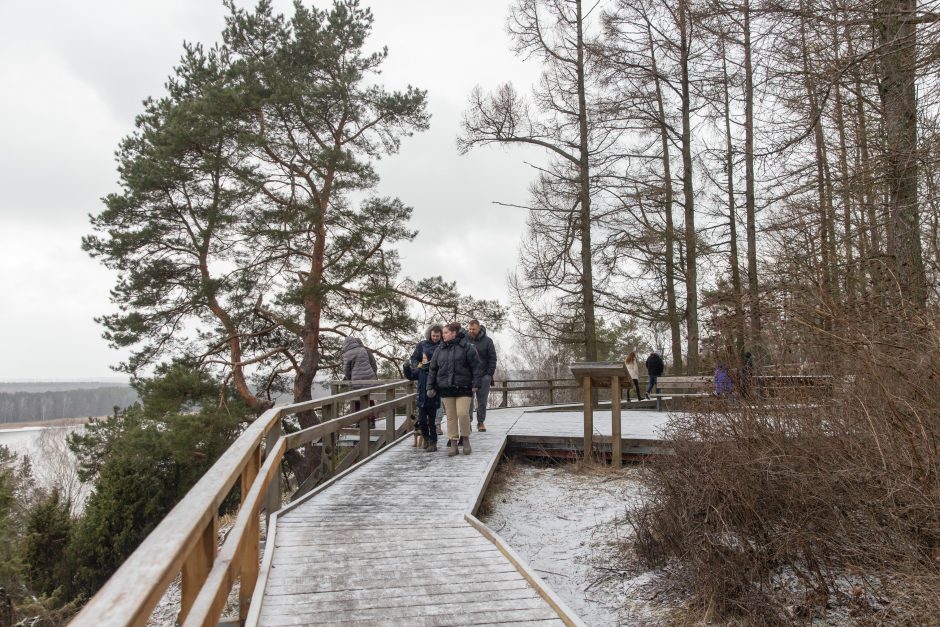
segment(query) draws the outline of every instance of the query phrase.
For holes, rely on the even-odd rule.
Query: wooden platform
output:
[[[575,451],[583,451],[583,414],[581,410],[561,412],[553,410],[542,411],[528,410],[516,422],[509,431],[509,447],[556,449]],[[649,410],[629,410],[625,404],[621,416],[622,453],[637,455],[656,453],[661,454],[669,453],[662,443],[660,430],[668,418],[668,413]],[[609,452],[612,428],[610,411],[595,410],[593,414],[595,451]]]
[[[472,517],[482,499],[484,489],[510,438],[555,437],[575,441],[581,413],[543,412],[522,408],[488,411],[486,434],[472,433],[472,454],[447,457],[442,437],[437,454],[412,448],[410,436],[273,515],[259,582],[252,602],[248,625],[379,625],[582,624],[566,605],[491,532]],[[654,439],[656,424],[663,422],[666,414],[651,412],[624,412],[624,438]],[[595,427],[600,437],[611,434],[609,412],[597,412]]]

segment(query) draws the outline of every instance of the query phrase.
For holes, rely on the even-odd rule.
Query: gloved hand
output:
[[[428,388],[426,392],[426,396],[429,398],[433,398],[437,396],[437,391],[432,388]]]

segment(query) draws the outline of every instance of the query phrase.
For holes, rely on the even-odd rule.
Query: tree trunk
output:
[[[591,198],[589,160],[589,143],[587,119],[582,9],[581,0],[576,1],[577,39],[577,85],[579,113],[578,117],[580,142],[579,148],[580,226],[582,276],[581,284],[584,315],[585,359],[589,361],[597,361],[597,346],[593,280],[593,260],[591,240]]]
[[[665,272],[668,320],[670,328],[673,369],[677,372],[683,372],[683,355],[681,339],[680,319],[676,300],[675,283],[675,231],[673,215],[674,199],[672,186],[670,146],[664,103],[652,35],[647,21],[647,32],[649,44],[651,69],[654,80],[658,111],[660,136],[662,148],[665,228]]]
[[[745,84],[744,92],[745,114],[745,143],[744,152],[745,174],[745,200],[748,278],[748,288],[750,311],[751,344],[754,349],[760,349],[762,324],[757,264],[755,180],[754,167],[754,122],[753,103],[754,97],[750,23],[750,0],[743,0],[742,6],[743,16],[743,45]]]
[[[920,220],[917,193],[918,189],[917,146],[917,109],[915,85],[916,39],[916,26],[911,20],[917,8],[916,0],[880,0],[878,29],[880,42],[879,62],[881,73],[880,90],[886,139],[885,170],[888,193],[889,235],[889,253],[894,259],[897,278],[902,295],[921,308],[926,305],[926,279],[920,234]]]
[[[732,286],[732,297],[734,305],[734,341],[738,359],[744,354],[745,331],[745,324],[742,297],[742,283],[740,274],[738,246],[737,238],[736,209],[734,190],[734,154],[732,137],[729,86],[729,79],[727,69],[727,60],[723,40],[721,44],[723,79],[724,119],[726,138],[726,165],[728,201],[729,235],[730,243],[729,262]]]
[[[687,370],[690,374],[697,371],[699,366],[699,336],[697,292],[697,252],[695,223],[690,112],[691,102],[689,70],[691,27],[689,16],[688,0],[682,0],[678,8],[680,37],[681,103],[683,182],[684,202],[686,259]]]
[[[811,71],[806,40],[806,19],[801,17],[800,24],[802,67],[804,86],[809,105],[808,122],[813,133],[817,178],[816,182],[818,207],[817,208],[820,245],[820,258],[817,274],[825,298],[833,298],[831,246],[832,233],[830,220],[829,199],[826,186],[828,165],[820,110],[816,91],[815,78]],[[823,321],[826,329],[831,330],[831,317]],[[801,12],[805,13],[804,3],[800,2]]]

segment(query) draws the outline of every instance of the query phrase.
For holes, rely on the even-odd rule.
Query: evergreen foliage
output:
[[[26,513],[24,532],[21,551],[27,583],[32,590],[51,597],[58,596],[69,579],[69,568],[66,559],[66,550],[71,536],[72,522],[70,503],[64,499],[58,490],[53,490],[49,495],[42,499]]]
[[[91,422],[84,433],[70,436],[70,447],[78,458],[83,479],[94,479],[94,488],[68,547],[69,560],[74,566],[71,594],[91,595],[98,589],[236,438],[247,407],[203,372],[178,363],[158,368],[158,376],[135,384],[143,403],[102,421]]]

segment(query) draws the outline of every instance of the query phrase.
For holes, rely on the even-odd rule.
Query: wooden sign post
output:
[[[582,386],[584,402],[584,459],[590,461],[593,457],[593,423],[592,388],[611,388],[611,458],[613,466],[619,468],[622,462],[621,397],[622,381],[629,385],[631,381],[623,362],[583,362],[569,364],[572,373]]]

